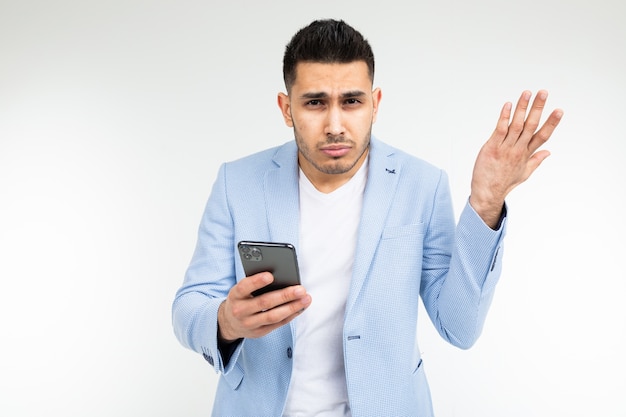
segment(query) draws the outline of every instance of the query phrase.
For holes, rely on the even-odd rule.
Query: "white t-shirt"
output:
[[[302,283],[312,297],[312,304],[294,321],[296,333],[293,358],[293,370],[284,415],[288,417],[316,416],[320,417],[351,416],[348,400],[343,353],[343,330],[345,307],[351,279],[364,191],[367,178],[367,159],[350,181],[328,194],[318,191],[301,170],[299,179],[300,193],[300,239],[298,251],[298,259]]]

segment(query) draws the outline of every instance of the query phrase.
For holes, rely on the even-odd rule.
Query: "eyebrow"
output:
[[[303,99],[326,99],[330,96],[325,92],[309,92],[301,95],[300,98]],[[360,97],[364,96],[366,93],[360,90],[355,90],[351,91],[341,93],[340,98],[345,99],[345,98]]]

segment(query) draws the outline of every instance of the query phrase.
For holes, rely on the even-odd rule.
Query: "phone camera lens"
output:
[[[261,255],[261,250],[258,248],[253,248],[251,252],[251,255],[254,257],[260,257]]]
[[[241,249],[243,253],[248,253],[250,250],[249,246],[242,246],[242,248]]]

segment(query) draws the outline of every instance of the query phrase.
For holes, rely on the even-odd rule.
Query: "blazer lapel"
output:
[[[273,160],[277,167],[266,172],[264,184],[269,236],[271,241],[293,244],[297,249],[299,234],[299,196],[298,177],[297,148],[293,140],[278,148]]]
[[[385,221],[395,193],[401,173],[401,169],[393,155],[395,150],[372,137],[370,151],[367,183],[364,195],[355,256],[350,291],[346,307],[346,311],[350,310],[358,296],[372,261],[385,225]]]

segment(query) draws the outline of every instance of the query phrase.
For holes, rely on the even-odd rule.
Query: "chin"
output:
[[[322,172],[328,174],[333,174],[337,175],[340,174],[344,174],[350,171],[356,164],[356,162],[351,163],[347,163],[338,163],[328,164],[319,168],[318,169]]]

